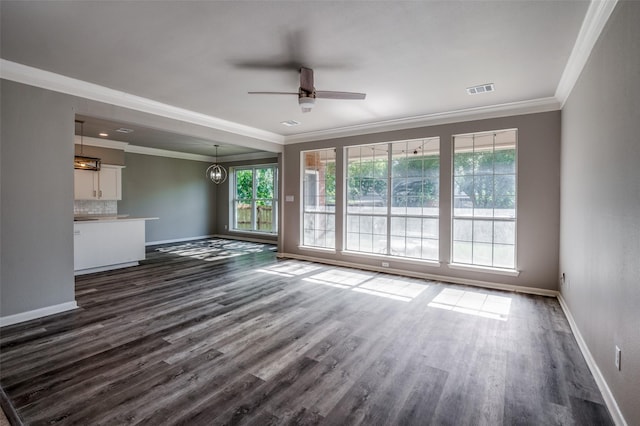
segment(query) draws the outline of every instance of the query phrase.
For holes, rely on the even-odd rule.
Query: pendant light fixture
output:
[[[83,147],[84,121],[76,120],[75,121],[76,124],[80,123],[80,138],[81,144],[80,155],[74,155],[74,169],[86,170],[93,171],[99,171],[101,167],[101,160],[100,158],[84,156],[83,153]]]
[[[214,163],[208,167],[206,171],[206,175],[210,180],[216,184],[220,184],[225,182],[227,178],[227,170],[221,165],[217,164],[217,154],[219,145],[215,145],[216,150],[215,153]]]

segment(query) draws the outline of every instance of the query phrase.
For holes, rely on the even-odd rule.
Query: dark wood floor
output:
[[[1,367],[0,382],[25,424],[82,424],[86,425],[161,424],[214,425],[218,424],[439,425],[490,425],[613,424],[600,395],[556,299],[432,282],[290,260],[276,261],[274,252],[267,250],[229,258],[208,256],[200,250],[166,250],[148,249],[148,259],[139,267],[78,277],[75,287],[80,310],[1,329]]]

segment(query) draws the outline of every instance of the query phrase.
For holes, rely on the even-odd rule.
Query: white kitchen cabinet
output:
[[[98,173],[100,199],[107,200],[122,200],[121,189],[121,167],[109,166],[103,166]]]
[[[74,169],[74,196],[75,200],[121,200],[122,196],[121,171],[123,166],[102,165],[101,170],[97,172],[93,171]]]
[[[97,199],[96,194],[98,177],[97,176],[97,172],[84,170],[74,169],[74,199],[79,200],[90,200]]]

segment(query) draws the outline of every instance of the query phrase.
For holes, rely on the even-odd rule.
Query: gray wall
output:
[[[616,7],[591,56],[564,108],[562,115],[562,185],[560,270],[565,273],[568,281],[561,287],[561,292],[589,349],[629,425],[640,425],[640,234],[640,54],[640,2],[620,2]],[[614,363],[615,344],[622,348],[622,370],[617,372]]]
[[[151,242],[211,235],[215,233],[216,219],[216,186],[206,179],[205,171],[209,164],[205,162],[129,153],[125,153],[125,167],[122,171],[123,198],[118,203],[118,213],[146,217],[159,217],[159,220],[147,221],[146,228],[146,241]]]
[[[4,317],[74,301],[73,246],[73,186],[74,124],[75,114],[90,115],[106,119],[133,122],[201,137],[212,136],[212,130],[189,124],[8,81],[1,79],[0,221],[0,316]],[[203,173],[209,163],[127,154],[127,168],[123,169],[124,198],[119,210],[133,215],[162,217],[160,221],[149,222],[147,240],[178,239],[215,233],[215,188],[206,181]],[[175,199],[160,200],[160,191],[168,191]],[[130,192],[126,189],[129,178],[134,182]],[[121,161],[120,155],[109,156],[114,162]],[[142,196],[139,201],[133,199],[136,190]],[[144,194],[148,189],[153,195]]]
[[[469,280],[484,281],[550,290],[556,290],[558,285],[559,221],[560,185],[560,111],[551,112],[443,125],[306,143],[285,146],[284,165],[285,174],[283,199],[285,195],[295,195],[295,202],[284,202],[283,229],[281,235],[281,252],[351,262],[356,264],[380,267],[381,260],[340,253],[330,254],[298,248],[300,229],[300,154],[301,150],[336,146],[340,163],[343,146],[439,136],[441,161],[440,198],[440,260],[444,263],[439,267],[389,260],[390,267],[407,271],[452,277]],[[451,269],[446,265],[450,255],[451,177],[451,136],[455,134],[504,129],[518,127],[518,180],[517,263],[521,275],[514,277],[484,272],[473,272]],[[342,228],[342,196],[338,191],[336,206],[336,226],[338,235]],[[341,181],[339,162],[337,181]]]
[[[74,301],[73,248],[73,148],[74,114],[70,97],[52,92],[1,80],[1,216],[0,220],[1,248],[0,316],[6,316]]]
[[[217,220],[216,225],[216,233],[235,238],[256,239],[275,242],[279,239],[277,235],[247,233],[243,233],[229,230],[230,218],[230,199],[229,191],[231,179],[229,178],[225,183],[216,186],[218,204],[217,202],[216,216]],[[251,165],[274,164],[278,164],[278,157],[262,159],[222,163],[228,171],[232,167],[246,166]],[[279,171],[279,179],[282,179],[282,175]]]

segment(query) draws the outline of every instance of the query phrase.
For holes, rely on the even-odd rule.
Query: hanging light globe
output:
[[[217,153],[218,145],[215,145],[216,149],[215,158],[214,164],[210,165],[205,172],[208,179],[209,179],[216,184],[220,184],[225,182],[228,176],[227,171],[223,166],[217,163]]]
[[[220,184],[225,182],[227,178],[227,172],[224,167],[218,164],[213,164],[206,169],[206,174],[209,179],[216,184]]]

